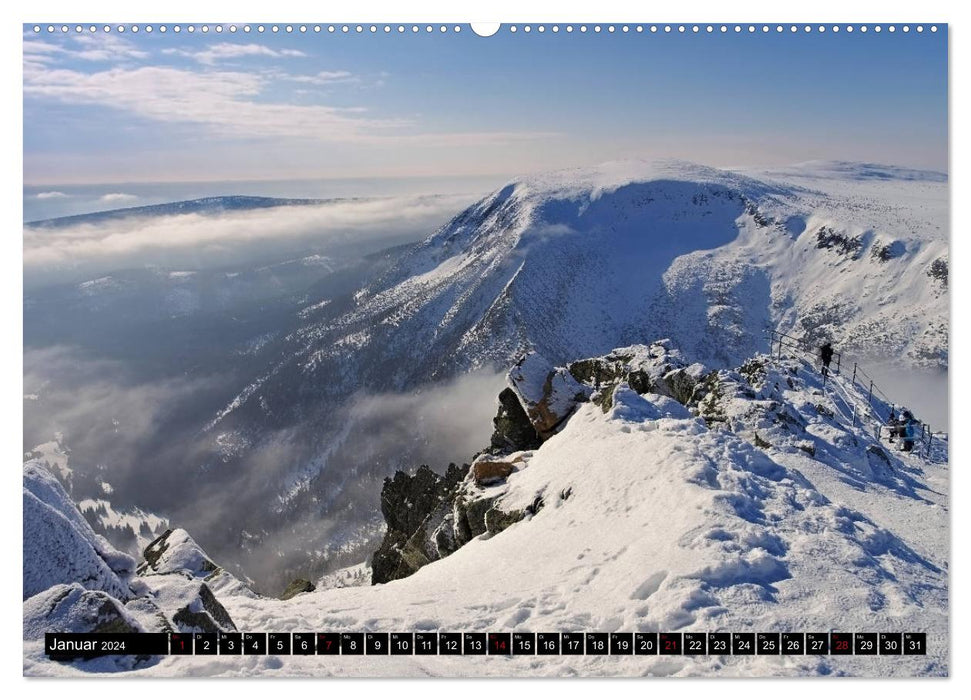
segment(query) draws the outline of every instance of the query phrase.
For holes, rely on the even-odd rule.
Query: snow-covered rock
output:
[[[568,372],[557,371],[540,353],[528,353],[510,372],[508,378],[511,388],[515,391],[533,426],[540,438],[545,439],[552,435],[560,424],[568,418],[578,403],[586,399],[588,395],[588,389],[575,380]]]
[[[203,580],[211,590],[217,593],[228,593],[246,595],[253,595],[251,589],[244,583],[221,567],[215,564],[185,530],[177,528],[165,532],[148,545],[144,552],[144,562],[138,567],[138,573],[143,576],[178,574],[185,578]]]
[[[34,461],[28,461],[23,467],[23,586],[25,599],[56,585],[77,582],[89,589],[102,591],[118,599],[127,600],[133,596],[130,581],[135,569],[135,562],[131,557],[114,549],[104,538],[94,532],[78,511],[57,479],[45,467]]]
[[[210,632],[236,630],[232,618],[214,594],[255,597],[250,588],[214,564],[183,530],[168,531],[146,550],[146,561],[136,570],[134,558],[118,551],[92,529],[52,473],[35,460],[24,464],[24,570],[23,632],[25,643],[40,645],[46,632],[133,632],[156,631]],[[94,665],[104,671],[132,667],[132,659]]]
[[[66,632],[99,633],[119,633],[142,632],[147,631],[119,600],[100,590],[88,590],[78,583],[56,584],[24,601],[24,639],[41,640],[46,633],[62,631]]]
[[[147,546],[144,553],[145,561],[139,568],[139,573],[147,573],[151,572],[159,574],[182,573],[197,577],[205,577],[215,572],[218,568],[185,530],[178,528],[167,531]]]

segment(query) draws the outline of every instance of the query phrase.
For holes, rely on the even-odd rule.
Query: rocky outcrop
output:
[[[672,398],[686,406],[691,402],[697,385],[708,372],[702,364],[689,364],[669,340],[663,339],[648,346],[640,345],[617,349],[604,356],[576,361],[567,366],[567,370],[576,380],[592,390],[591,399],[606,412],[610,409],[614,390],[623,383],[639,394],[653,393]]]
[[[292,581],[283,592],[280,597],[281,600],[288,600],[302,593],[313,592],[316,588],[312,582],[305,579],[299,578]]]
[[[215,597],[210,589],[203,582],[198,590],[198,599],[178,609],[172,617],[172,621],[180,631],[189,632],[207,632],[236,631],[236,627],[231,617],[224,607]]]
[[[702,364],[689,364],[669,340],[661,340],[648,346],[638,345],[618,349],[604,356],[580,360],[565,367],[553,367],[540,355],[532,352],[521,359],[508,374],[509,386],[501,392],[489,451],[480,454],[462,470],[452,465],[443,477],[423,465],[413,474],[398,472],[391,480],[386,478],[380,504],[388,527],[381,545],[372,558],[372,583],[377,584],[409,576],[424,565],[447,556],[477,536],[497,534],[542,508],[542,497],[525,509],[503,507],[502,500],[507,480],[526,467],[533,450],[557,433],[581,403],[594,401],[606,412],[610,411],[616,391],[657,394],[684,405],[693,402],[700,385],[709,372]]]
[[[115,549],[91,528],[53,474],[37,462],[31,461],[24,465],[23,474],[23,594],[25,599],[58,584],[80,583],[84,588],[102,591],[113,597],[125,601],[136,595],[130,586],[135,567],[134,559]]]
[[[493,420],[495,430],[491,439],[491,448],[500,452],[536,449],[542,442],[520,401],[517,395],[512,389],[507,387],[499,395],[499,408],[496,416]]]
[[[69,584],[58,584],[27,600],[24,605],[24,638],[42,637],[45,632],[66,631],[84,633],[123,633],[142,632],[147,631],[119,600],[103,591],[86,589],[77,582]]]
[[[904,243],[896,240],[887,242],[878,240],[874,242],[871,248],[871,257],[878,262],[884,263],[896,258],[901,257],[906,251],[906,247]]]
[[[24,639],[38,639],[51,630],[70,632],[202,632],[233,631],[237,628],[224,606],[217,600],[215,585],[224,591],[232,584],[238,594],[254,595],[246,586],[214,564],[184,530],[169,530],[144,549],[145,560],[136,570],[135,559],[114,549],[104,538],[94,532],[54,476],[40,464],[29,462],[24,466]]]
[[[214,593],[253,596],[251,589],[243,582],[213,562],[204,551],[185,530],[178,528],[167,530],[147,546],[143,553],[144,560],[137,569],[138,574],[142,576],[180,574],[184,577],[199,579],[205,582]]]
[[[816,247],[819,249],[833,250],[837,254],[852,259],[858,258],[863,246],[863,239],[859,236],[849,236],[830,227],[823,226],[818,229],[816,233],[817,242]]]
[[[472,473],[474,481],[477,486],[487,486],[499,483],[507,478],[512,472],[516,470],[516,465],[511,461],[482,456],[475,461],[472,466]]]
[[[527,354],[510,372],[507,378],[513,395],[506,392],[500,398],[500,410],[494,422],[507,421],[517,412],[510,402],[513,396],[519,401],[521,410],[528,419],[540,441],[548,440],[563,425],[579,404],[592,400],[605,411],[610,409],[614,389],[624,383],[640,394],[651,392],[670,397],[686,405],[690,402],[696,385],[707,371],[702,364],[689,365],[670,341],[665,339],[648,346],[638,345],[618,349],[604,356],[580,360],[563,367],[553,367],[538,353]],[[531,441],[500,440],[493,436],[493,450],[509,444],[509,449],[535,449]]]
[[[381,495],[381,510],[387,525],[387,531],[379,548],[371,558],[372,584],[383,583],[410,575],[432,560],[440,557],[439,540],[448,548],[447,538],[435,534],[451,510],[451,502],[457,488],[468,472],[470,466],[458,467],[452,463],[444,476],[435,473],[424,464],[412,474],[400,472],[385,480]]]
[[[162,574],[185,571],[195,576],[205,577],[219,569],[183,529],[168,529],[146,547],[143,553],[144,561],[137,570],[141,574],[150,572]]]
[[[524,458],[529,452],[518,452],[500,460],[483,453],[470,465],[459,467],[451,464],[444,476],[436,474],[425,465],[412,474],[398,472],[393,479],[386,479],[381,498],[387,529],[381,545],[372,558],[371,564],[373,585],[407,577],[429,563],[448,556],[474,538],[486,534],[496,534],[525,516],[519,511],[507,512],[500,507],[501,485],[508,476],[524,466]]]
[[[589,388],[576,381],[572,375],[563,368],[554,368],[543,356],[536,353],[531,353],[524,356],[508,374],[508,381],[541,441],[552,436],[571,414],[578,404],[586,400],[590,393]]]

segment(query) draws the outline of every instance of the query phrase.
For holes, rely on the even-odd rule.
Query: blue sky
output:
[[[477,37],[466,26],[461,33],[320,34],[124,32],[39,33],[24,28],[24,180],[27,185],[373,177],[450,177],[516,174],[628,157],[676,157],[718,166],[767,166],[816,159],[863,160],[945,170],[947,166],[947,35],[943,26],[936,32],[708,33],[511,33],[505,28],[492,38]]]

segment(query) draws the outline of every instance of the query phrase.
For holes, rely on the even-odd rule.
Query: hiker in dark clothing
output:
[[[899,429],[899,434],[902,439],[902,450],[909,453],[913,450],[916,438],[917,422],[913,415],[908,411],[902,412],[902,425]]]
[[[894,409],[891,409],[891,412],[887,422],[889,429],[889,443],[894,443],[894,438],[897,437],[900,423]]]
[[[827,341],[820,347],[820,354],[822,361],[822,373],[824,377],[828,376],[830,364],[833,358],[834,352],[831,342]]]

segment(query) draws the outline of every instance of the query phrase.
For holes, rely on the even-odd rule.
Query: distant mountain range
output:
[[[259,209],[286,206],[303,206],[321,204],[340,200],[326,199],[296,199],[234,195],[211,197],[161,204],[122,208],[104,211],[26,222],[25,226],[36,228],[58,228],[84,224],[97,224],[132,217],[145,217],[181,214],[216,214],[225,211]]]

